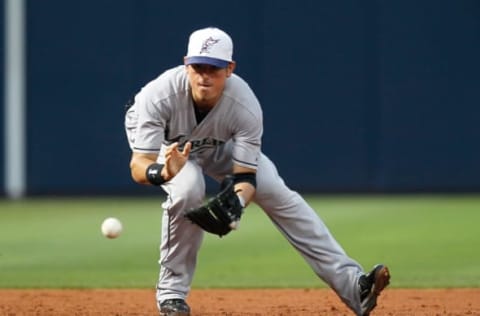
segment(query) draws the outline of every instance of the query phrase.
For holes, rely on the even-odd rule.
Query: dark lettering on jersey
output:
[[[204,149],[209,148],[215,147],[224,144],[224,141],[218,140],[210,137],[202,139],[191,141],[192,145],[192,147],[191,151],[194,152]]]
[[[205,149],[223,145],[225,142],[221,140],[215,139],[211,137],[208,137],[203,139],[193,140],[189,140],[187,136],[185,135],[181,135],[179,136],[174,138],[169,141],[172,142],[178,142],[179,144],[179,150],[183,150],[184,145],[189,141],[193,144],[192,145],[191,152],[196,152]]]

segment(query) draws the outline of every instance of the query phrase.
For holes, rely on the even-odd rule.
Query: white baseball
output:
[[[101,231],[104,236],[111,239],[116,238],[120,235],[123,229],[123,228],[122,224],[119,219],[113,217],[109,217],[104,220],[101,226]]]

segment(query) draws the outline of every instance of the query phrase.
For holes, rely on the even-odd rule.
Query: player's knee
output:
[[[171,201],[171,208],[182,211],[191,208],[197,207],[201,205],[204,201],[205,195],[205,186],[203,182],[199,182],[189,184],[185,183],[182,185],[177,187],[169,193],[169,198],[167,199]]]
[[[184,195],[180,196],[176,196],[176,197],[168,208],[169,213],[179,213],[179,212],[183,214],[186,210],[200,206],[203,202],[203,198],[200,197],[195,195]]]
[[[204,177],[200,169],[195,165],[190,162],[188,162],[177,175],[172,179],[171,183],[167,183],[167,187],[166,191],[168,195],[166,203],[168,204],[166,209],[170,209],[174,212],[178,211],[182,212],[187,209],[197,207],[201,205],[204,202],[206,186]]]

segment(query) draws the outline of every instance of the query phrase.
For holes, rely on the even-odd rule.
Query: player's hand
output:
[[[165,154],[165,164],[162,170],[162,177],[167,181],[173,178],[183,167],[188,159],[190,153],[191,147],[191,142],[187,142],[181,152],[178,147],[179,145],[177,141],[171,145],[167,147]]]

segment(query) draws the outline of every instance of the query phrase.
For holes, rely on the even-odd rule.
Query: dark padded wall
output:
[[[476,1],[347,1],[333,2],[247,1],[230,3],[226,6],[224,1],[210,1],[208,6],[195,0],[181,2],[148,0],[89,1],[31,1],[27,2],[28,34],[28,193],[33,194],[134,194],[157,191],[134,184],[128,174],[129,151],[123,129],[123,104],[140,87],[166,69],[182,62],[188,36],[195,29],[211,25],[220,26],[234,38],[238,74],[245,78],[255,91],[263,106],[265,123],[264,150],[276,163],[287,183],[297,190],[316,192],[372,191],[377,192],[434,191],[480,191],[480,151],[479,140],[480,100],[480,3]]]
[[[480,131],[480,31],[480,1],[439,2],[427,1],[408,6],[400,2],[387,5],[383,4],[380,10],[380,32],[381,44],[379,48],[381,53],[380,70],[381,122],[382,126],[380,135],[377,179],[380,186],[394,190],[478,190],[480,186],[480,147],[479,143]]]

